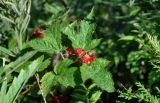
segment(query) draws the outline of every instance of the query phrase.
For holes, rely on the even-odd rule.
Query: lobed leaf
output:
[[[39,66],[41,63],[43,58],[41,57],[31,63],[28,67],[28,68],[24,70],[22,69],[19,74],[17,78],[16,76],[13,80],[13,81],[6,94],[1,95],[4,96],[4,100],[2,99],[1,98],[0,103],[13,103],[24,86],[28,80],[34,73],[39,67]],[[5,91],[6,88],[3,89],[3,85],[1,88],[1,91]]]
[[[7,81],[5,81],[7,80],[3,81],[0,92],[0,102],[3,103],[4,103],[5,97],[7,90]]]
[[[98,87],[99,87],[103,90],[107,91],[108,92],[113,92],[114,90],[114,83],[112,79],[112,76],[110,72],[105,70],[105,66],[106,68],[107,62],[103,59],[96,59],[91,65],[87,65],[85,64],[80,67],[81,75],[83,82],[84,82],[89,79],[92,79]]]
[[[53,72],[49,72],[47,73],[43,76],[41,80],[41,84],[42,90],[44,94],[44,96],[48,96],[46,95],[51,91],[53,86],[54,86],[56,81],[55,78],[55,74],[51,73]]]
[[[69,69],[69,65],[73,63],[73,61],[69,59],[64,59],[64,60],[59,62],[55,67],[54,69],[55,69],[57,81],[61,84],[66,87],[70,86],[73,87],[75,86],[77,81],[76,80],[76,75],[78,75],[77,72],[78,69],[75,67],[70,67]]]
[[[82,48],[86,50],[89,50],[94,48],[100,43],[100,39],[92,39],[92,35],[95,29],[94,13],[93,10],[94,12],[93,8],[92,11],[87,15],[85,19],[80,21],[80,28],[79,32],[77,29],[77,31],[75,30],[77,22],[76,21],[67,26],[64,31],[64,35],[65,33],[71,41],[72,43],[72,47],[75,48]]]
[[[9,55],[13,57],[15,56],[10,50],[5,48],[1,46],[0,47],[0,51]]]
[[[101,91],[97,91],[93,93],[89,99],[90,103],[96,103],[100,97],[102,93]]]
[[[28,52],[22,56],[18,58],[13,62],[12,62],[7,65],[3,67],[2,71],[0,71],[0,75],[3,75],[1,74],[6,73],[6,76],[14,71],[19,67],[22,65],[32,57],[34,56],[32,55],[34,55],[38,52],[34,51],[30,51],[32,52]],[[0,81],[2,78],[3,77],[0,77]]]
[[[30,42],[30,46],[34,49],[41,52],[46,52],[50,54],[56,53],[57,52],[61,50],[62,49],[61,42],[61,24],[59,23],[55,23],[55,24],[51,26],[51,27],[44,31],[43,30],[43,34],[46,36],[42,39],[36,38],[38,39],[33,40]]]
[[[51,62],[50,58],[49,58],[45,60],[41,63],[39,70],[40,72],[44,70],[48,67]]]

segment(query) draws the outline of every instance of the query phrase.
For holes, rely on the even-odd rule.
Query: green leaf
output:
[[[48,67],[51,62],[50,58],[48,59],[45,60],[45,62],[44,60],[40,66],[39,70],[38,71],[40,72],[44,70]]]
[[[88,50],[90,50],[96,47],[100,44],[101,40],[102,39],[95,39],[90,42],[88,42],[88,44],[86,48]]]
[[[92,35],[95,29],[95,24],[93,16],[94,16],[93,9],[92,10],[87,16],[85,19],[80,21],[80,31],[76,31],[75,28],[77,23],[76,21],[72,23],[68,26],[65,28],[64,33],[65,34],[66,34],[71,41],[72,43],[72,47],[75,48],[82,48],[88,50],[88,49],[92,49],[97,46],[100,42],[100,40],[98,39],[92,40]]]
[[[45,3],[45,7],[46,11],[51,13],[55,15],[56,16],[63,11],[64,11],[64,9],[61,5],[61,8],[58,4],[57,6],[57,3],[52,3],[52,5],[48,4],[50,3]]]
[[[58,52],[62,49],[61,42],[61,24],[59,23],[55,23],[55,24],[51,26],[51,27],[44,31],[43,30],[43,34],[46,36],[42,39],[36,38],[38,39],[33,40],[30,42],[30,46],[34,49],[42,52],[46,52],[50,54],[52,54]]]
[[[30,51],[32,52],[28,52],[23,55],[24,56],[19,57],[13,62],[9,63],[11,64],[6,65],[5,69],[10,68],[17,68],[25,62],[27,61],[37,53],[36,51]]]
[[[44,94],[44,96],[48,96],[46,95],[51,91],[53,86],[54,86],[56,81],[55,80],[55,75],[51,72],[46,73],[42,78],[41,81],[42,85],[41,83],[42,90]]]
[[[107,91],[108,92],[113,92],[114,90],[114,82],[113,82],[111,73],[109,71],[105,70],[106,65],[107,67],[108,62],[106,60],[102,59],[96,59],[91,65],[87,65],[85,64],[80,67],[81,75],[83,82],[84,82],[88,79],[92,79],[98,87],[99,87],[103,90]]]
[[[92,11],[88,14],[86,18],[80,22],[80,29],[79,38],[79,42],[82,46],[82,48],[87,48],[86,43],[87,45],[88,40],[90,42],[92,39],[92,35],[95,29],[95,25],[93,17],[94,15],[93,8]]]
[[[83,82],[84,82],[88,79],[91,78],[97,73],[101,70],[102,70],[106,67],[109,62],[110,61],[107,61],[103,59],[97,59],[90,65],[85,64],[80,67],[81,74]],[[90,69],[87,69],[88,68]]]
[[[76,102],[72,102],[74,103],[78,103],[77,102],[78,101],[82,101],[85,102],[87,99],[86,88],[82,85],[78,85],[74,90],[71,95],[72,96],[74,101],[76,101]]]
[[[100,70],[102,71],[98,71],[100,72],[96,74],[98,75],[94,75],[94,77],[92,77],[94,81],[97,85],[99,87],[103,90],[106,90],[108,92],[114,92],[115,88],[114,90],[114,84],[111,73],[107,71],[107,72],[104,70]]]
[[[140,10],[140,8],[136,6],[135,6],[132,11],[131,11],[129,15],[131,16],[135,16],[137,13],[138,15],[138,13]]]
[[[101,91],[97,91],[93,93],[89,99],[90,103],[96,103],[97,101],[100,97],[102,93]]]
[[[135,36],[128,35],[128,36],[121,37],[119,40],[130,41],[135,40]]]
[[[15,57],[15,56],[10,50],[5,48],[1,46],[0,47],[0,51],[13,57]]]
[[[69,68],[67,67],[73,63],[73,61],[71,60],[66,58],[63,60],[58,62],[55,66],[54,71],[56,74],[60,74],[65,68]]]
[[[2,102],[0,99],[0,103],[12,103],[15,101],[18,95],[28,80],[34,73],[39,67],[39,66],[41,63],[43,58],[41,57],[31,63],[28,67],[28,68],[24,70],[22,69],[19,74],[18,77],[16,77],[14,78],[12,83],[8,90],[8,92],[6,93],[4,102]]]
[[[70,86],[71,87],[75,87],[76,85],[75,77],[77,69],[78,68],[73,67],[71,68],[64,68],[63,72],[62,70],[60,74],[58,74],[57,78],[59,83],[66,87]]]
[[[29,60],[25,62],[16,69],[13,71],[18,72],[20,72],[21,69],[25,68],[29,67],[27,66],[33,61],[29,61]]]
[[[78,75],[76,71],[79,70],[75,67],[70,67],[69,69],[69,65],[73,63],[73,61],[68,59],[64,59],[64,60],[59,62],[55,67],[56,68],[54,68],[56,73],[56,77],[59,83],[66,87],[70,86],[73,87],[77,84],[76,83],[75,79],[76,75]]]
[[[32,52],[28,52],[22,56],[18,58],[13,62],[10,63],[4,67],[2,68],[5,68],[1,71],[0,72],[0,81],[2,77],[1,75],[4,73],[6,73],[6,75],[10,74],[11,73],[16,70],[16,69],[22,65],[32,57],[34,56],[32,55],[34,55],[38,52],[34,51],[30,51]]]
[[[153,69],[149,74],[148,79],[149,85],[153,85],[153,84],[158,82],[160,79],[160,74],[159,76],[160,72],[158,71],[157,73],[157,71]]]
[[[74,29],[77,22],[76,21],[72,23],[65,28],[64,32],[72,42],[72,46],[75,48],[77,48],[81,47],[81,44],[79,44],[78,40],[79,42],[79,38],[77,37],[79,37],[75,30]]]
[[[7,81],[5,81],[7,80],[3,81],[3,83],[1,87],[0,95],[0,99],[1,103],[4,103],[6,93],[7,89]]]
[[[82,101],[81,101],[77,101],[77,103],[86,103]]]

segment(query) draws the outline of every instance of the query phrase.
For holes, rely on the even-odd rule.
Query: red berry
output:
[[[44,34],[41,33],[37,36],[42,39],[44,38]]]
[[[67,48],[66,50],[68,54],[74,54],[74,49],[72,48]]]
[[[91,55],[92,61],[96,59],[96,54],[92,54],[94,55]]]
[[[87,64],[91,64],[96,58],[96,54],[91,54],[93,53],[89,52],[85,54],[81,57],[80,58],[79,60],[83,63]]]
[[[81,48],[79,48],[75,50],[74,53],[79,56],[85,53],[85,51]]]
[[[91,56],[87,54],[86,54],[84,55],[80,58],[81,63],[82,62],[83,63],[90,64],[92,61]]]
[[[86,53],[91,56],[92,61],[96,59],[96,54],[94,54],[91,52]]]
[[[32,34],[34,36],[36,36],[38,33],[35,31],[33,31]]]
[[[33,36],[39,36],[43,30],[43,29],[39,27],[35,29],[32,33]]]

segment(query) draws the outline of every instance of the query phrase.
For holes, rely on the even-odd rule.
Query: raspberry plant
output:
[[[93,53],[95,47],[99,45],[101,39],[93,39],[92,35],[93,35],[95,30],[94,9],[92,10],[83,20],[79,21],[75,21],[70,24],[61,18],[53,23],[52,25],[48,25],[44,28],[38,27],[34,30],[33,29],[32,35],[33,39],[28,42],[28,45],[24,46],[17,45],[18,47],[20,46],[19,52],[24,51],[24,53],[19,53],[23,56],[15,57],[20,54],[15,54],[14,51],[10,50],[6,48],[2,47],[1,52],[6,53],[4,56],[8,55],[13,57],[15,61],[9,61],[9,63],[5,63],[1,68],[1,82],[3,82],[1,87],[0,102],[3,103],[11,103],[16,101],[17,97],[19,101],[24,100],[20,98],[24,98],[28,89],[33,89],[35,84],[40,88],[36,91],[37,95],[41,95],[45,103],[48,101],[49,95],[53,95],[60,92],[67,91],[70,87],[74,92],[70,94],[71,98],[70,102],[79,102],[96,103],[100,97],[103,91],[114,92],[114,85],[111,73],[105,69],[109,62],[105,59],[96,57],[96,52]],[[26,85],[27,81],[35,74],[35,79]],[[29,49],[29,52],[25,51],[25,49]],[[18,35],[21,39],[22,34]],[[14,77],[17,73],[18,77]],[[83,93],[82,95],[80,92],[81,90]],[[3,4],[8,3],[7,1]],[[65,17],[66,15],[62,16]]]
[[[45,30],[44,30],[43,34],[46,36],[42,39],[38,39],[30,41],[30,46],[36,50],[41,52],[45,52],[51,55],[57,55],[59,56],[58,60],[57,58],[53,57],[53,62],[56,59],[56,63],[52,64],[53,68],[53,71],[51,71],[46,74],[42,77],[42,90],[44,91],[45,97],[58,83],[66,88],[68,87],[72,87],[76,89],[76,87],[81,85],[85,86],[85,82],[90,79],[93,82],[89,85],[92,85],[92,83],[95,83],[95,87],[96,86],[100,88],[97,92],[100,92],[100,90],[104,90],[108,92],[113,92],[114,90],[114,84],[110,72],[105,70],[105,68],[108,64],[107,60],[98,58],[93,61],[91,64],[92,60],[86,60],[89,58],[86,55],[84,50],[89,50],[93,49],[100,43],[100,39],[93,39],[92,41],[92,35],[94,31],[95,27],[95,25],[93,21],[93,9],[91,12],[85,19],[80,21],[80,30],[78,33],[74,28],[78,23],[74,22],[70,24],[66,25],[66,27],[62,26],[63,25],[63,21],[55,24]],[[79,56],[75,58],[80,58],[81,63],[77,66],[71,66],[75,63],[77,63],[76,59],[73,59],[65,56],[65,49],[67,49],[69,53],[67,54],[74,54],[74,53]],[[68,41],[64,41],[67,42],[71,41],[70,45],[74,48],[78,48],[74,50],[71,48],[69,48],[62,44],[63,38],[62,38],[64,34],[68,36]],[[89,99],[89,97],[85,97],[84,102]],[[98,97],[92,102],[96,102],[96,101]]]

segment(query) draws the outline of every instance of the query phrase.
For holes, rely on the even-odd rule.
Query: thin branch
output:
[[[40,89],[40,91],[42,95],[44,102],[44,103],[48,103],[46,101],[46,99],[43,92],[41,85],[40,87],[39,79],[39,75],[37,74],[35,74],[36,79],[39,87]]]
[[[58,53],[52,57],[52,64],[53,66],[56,65],[56,64],[58,61],[60,57],[60,54]]]
[[[5,65],[5,60],[6,62],[5,58],[2,58],[3,62],[3,66],[2,64],[3,68]]]
[[[60,51],[60,54],[62,58],[63,60],[64,58],[64,57],[62,53]]]
[[[0,18],[5,20],[11,23],[15,24],[14,20],[11,19],[4,16],[0,14]]]
[[[25,91],[24,91],[20,94],[23,95],[23,96],[30,92],[31,91],[37,86],[35,82],[30,88],[26,88]]]

